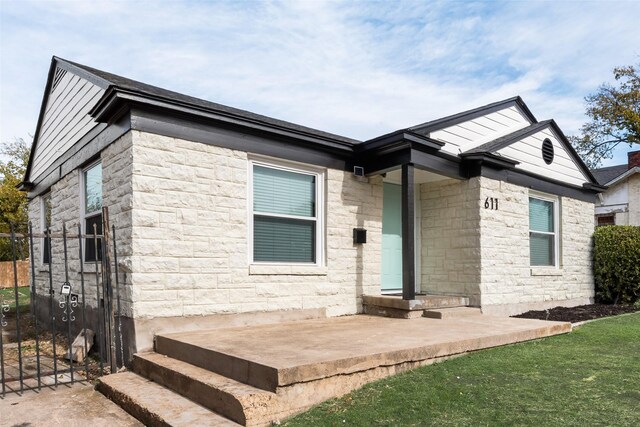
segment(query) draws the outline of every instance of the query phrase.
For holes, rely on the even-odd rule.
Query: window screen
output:
[[[555,242],[556,236],[554,212],[554,202],[535,198],[529,198],[530,249],[530,262],[531,266],[551,266],[555,265]]]
[[[47,233],[47,231],[51,226],[51,216],[52,212],[51,203],[51,194],[49,193],[43,196],[42,203],[42,218],[43,232]],[[50,264],[51,241],[51,237],[43,237],[43,247],[42,260],[43,264]]]
[[[89,235],[94,234],[94,224],[96,227],[95,233],[99,235],[102,234],[102,173],[101,164],[99,163],[85,170],[83,174],[84,188],[84,216],[85,234]],[[85,238],[85,261],[89,262],[92,261],[101,260],[102,253],[101,242],[101,238]]]
[[[296,172],[262,166],[253,165],[253,206],[254,218],[253,241],[253,260],[259,262],[289,262],[312,263],[316,262],[316,231],[317,225],[316,202],[316,175]]]

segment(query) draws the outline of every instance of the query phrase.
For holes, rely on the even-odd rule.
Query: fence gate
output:
[[[0,262],[0,366],[1,396],[81,381],[88,381],[105,374],[117,371],[124,361],[121,320],[120,292],[115,226],[110,227],[108,209],[103,207],[102,223],[93,224],[93,229],[83,232],[80,224],[69,226],[65,223],[47,228],[42,232],[34,232],[32,224],[4,224],[0,236],[0,252],[7,261]]]

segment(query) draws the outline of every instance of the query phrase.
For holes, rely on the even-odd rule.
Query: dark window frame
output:
[[[86,211],[87,203],[87,173],[99,167],[102,175],[102,161],[98,161],[82,169],[81,174],[81,192],[82,227],[84,234],[89,235],[94,234],[93,224],[96,224],[96,235],[101,235],[103,231],[102,210],[103,199],[102,190],[100,192],[100,206],[97,210],[93,210],[89,212]],[[86,237],[84,243],[84,262],[88,263],[102,260],[102,238]],[[97,253],[96,250],[96,239],[97,241]]]

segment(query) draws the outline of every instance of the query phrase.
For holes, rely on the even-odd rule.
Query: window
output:
[[[41,197],[41,222],[43,233],[46,233],[51,226],[51,193],[47,193]],[[50,262],[51,240],[48,236],[43,238],[42,255],[42,264],[49,264]]]
[[[321,264],[321,211],[322,177],[321,173],[251,162],[252,184],[252,240],[252,261],[270,263],[298,263]]]
[[[606,215],[604,216],[598,216],[597,219],[597,226],[615,225],[615,216],[613,215]]]
[[[101,164],[97,163],[84,170],[82,175],[83,201],[83,212],[84,228],[85,234],[89,235],[94,234],[94,224],[95,226],[95,233],[99,235],[102,234],[102,171]],[[100,260],[102,252],[101,243],[100,239],[86,238],[85,241],[85,261],[89,262],[92,261]]]
[[[544,197],[529,197],[529,204],[530,266],[558,266],[558,200]]]

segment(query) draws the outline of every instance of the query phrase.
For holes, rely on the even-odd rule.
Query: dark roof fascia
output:
[[[27,192],[32,190],[35,186],[32,182],[24,181],[23,181],[16,185],[16,188],[21,191]]]
[[[473,162],[492,167],[499,169],[512,169],[520,162],[497,155],[493,153],[487,152],[480,152],[476,153],[463,153],[459,156],[463,159],[463,162]]]
[[[412,131],[416,132],[427,133],[453,126],[466,121],[472,120],[478,117],[492,113],[513,106],[519,107],[532,124],[536,124],[537,120],[533,114],[526,105],[520,96],[510,98],[460,113],[420,124],[409,128]]]
[[[423,151],[439,151],[446,143],[439,141],[415,133],[405,129],[402,129],[367,141],[355,146],[355,150],[358,155],[365,156],[378,155],[407,147]]]
[[[549,119],[529,126],[478,146],[467,151],[462,154],[485,153],[493,153],[510,145],[520,140],[539,132],[543,129],[548,127],[551,122]]]
[[[90,82],[104,90],[111,86],[111,82],[95,74],[90,72],[79,66],[71,62],[61,58],[54,56],[53,58],[56,62],[58,67],[74,74]]]
[[[291,138],[317,145],[322,148],[352,153],[355,145],[343,141],[286,128],[267,123],[252,120],[225,112],[210,110],[167,99],[116,87],[110,87],[94,107],[89,114],[99,122],[110,122],[119,117],[133,106],[143,109],[148,108],[187,115],[199,118],[203,118],[241,127]]]
[[[539,132],[544,129],[549,128],[557,135],[560,142],[572,157],[578,166],[590,180],[590,184],[600,185],[589,169],[584,163],[555,121],[552,119],[540,122],[517,131],[469,150],[462,154],[483,153],[494,153],[520,140]]]
[[[596,195],[602,191],[598,189],[591,188],[587,185],[577,186],[535,174],[519,169],[510,169],[499,170],[489,167],[482,167],[469,177],[481,176],[522,186],[538,191],[577,199],[594,203]]]
[[[457,156],[433,149],[422,149],[425,147],[413,145],[410,141],[403,140],[393,143],[389,143],[367,151],[363,153],[358,153],[356,164],[364,167],[367,176],[383,173],[397,168],[404,164],[411,164],[418,168],[452,178],[459,179],[464,178],[461,166],[461,159]]]
[[[602,192],[608,189],[609,187],[605,185],[596,184],[590,183],[584,183],[583,186],[586,190],[590,190],[598,192]]]

